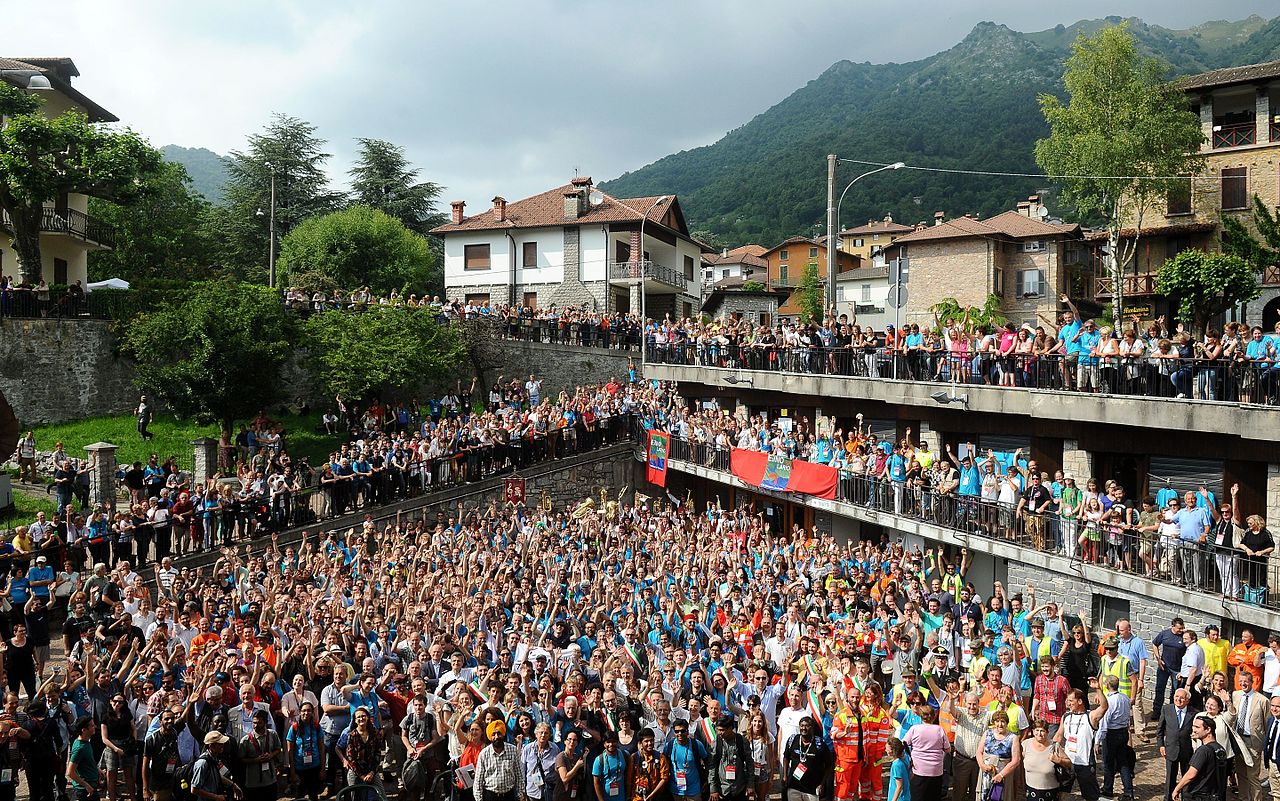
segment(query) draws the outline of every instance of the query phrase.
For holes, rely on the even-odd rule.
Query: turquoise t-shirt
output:
[[[886,797],[889,801],[893,800],[896,789],[901,786],[902,792],[896,801],[911,801],[910,784],[910,771],[905,754],[892,762],[890,773],[888,791]]]

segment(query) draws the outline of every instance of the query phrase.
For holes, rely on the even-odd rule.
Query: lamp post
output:
[[[269,243],[269,288],[274,288],[275,282],[276,238],[275,231],[276,205],[276,172],[273,165],[269,163],[264,163],[270,172]],[[258,218],[264,215],[260,207],[257,211]]]
[[[871,170],[855,177],[842,191],[837,202],[834,195],[835,181],[835,170],[838,159],[836,155],[828,155],[828,212],[827,235],[827,280],[826,285],[833,295],[837,258],[837,232],[839,228],[840,209],[845,195],[852,186],[860,180],[874,174],[887,170],[897,170],[907,166],[901,161]],[[824,296],[824,315],[828,305]]]
[[[646,363],[647,341],[647,321],[645,291],[645,278],[647,270],[647,261],[644,255],[644,246],[643,241],[645,223],[650,213],[659,205],[667,200],[668,196],[664,195],[657,198],[642,216],[639,234],[639,261],[640,267],[639,286],[641,321],[641,374]]]

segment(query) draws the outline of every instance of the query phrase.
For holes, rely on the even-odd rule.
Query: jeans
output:
[[[1173,695],[1177,687],[1176,679],[1177,673],[1160,666],[1157,670],[1157,677],[1155,695],[1152,704],[1153,713],[1157,715],[1166,703],[1172,703]],[[1166,695],[1166,686],[1168,690]]]
[[[1115,773],[1119,772],[1126,796],[1134,796],[1133,785],[1134,761],[1128,742],[1128,729],[1106,731],[1101,743],[1104,769],[1104,774],[1101,795],[1112,797]]]

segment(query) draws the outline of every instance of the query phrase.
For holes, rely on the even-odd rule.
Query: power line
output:
[[[949,174],[1004,177],[1034,178],[1048,180],[1094,179],[1101,180],[1168,180],[1193,178],[1198,180],[1211,179],[1221,180],[1222,176],[1209,175],[1151,176],[1117,176],[1071,175],[1054,176],[1041,173],[1029,173],[941,168],[904,164],[902,169]],[[856,159],[838,158],[841,162],[880,167],[889,167],[892,163],[883,163]]]

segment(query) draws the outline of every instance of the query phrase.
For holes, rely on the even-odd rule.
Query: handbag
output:
[[[993,783],[988,794],[988,801],[1002,801],[1003,797],[1003,782]]]

